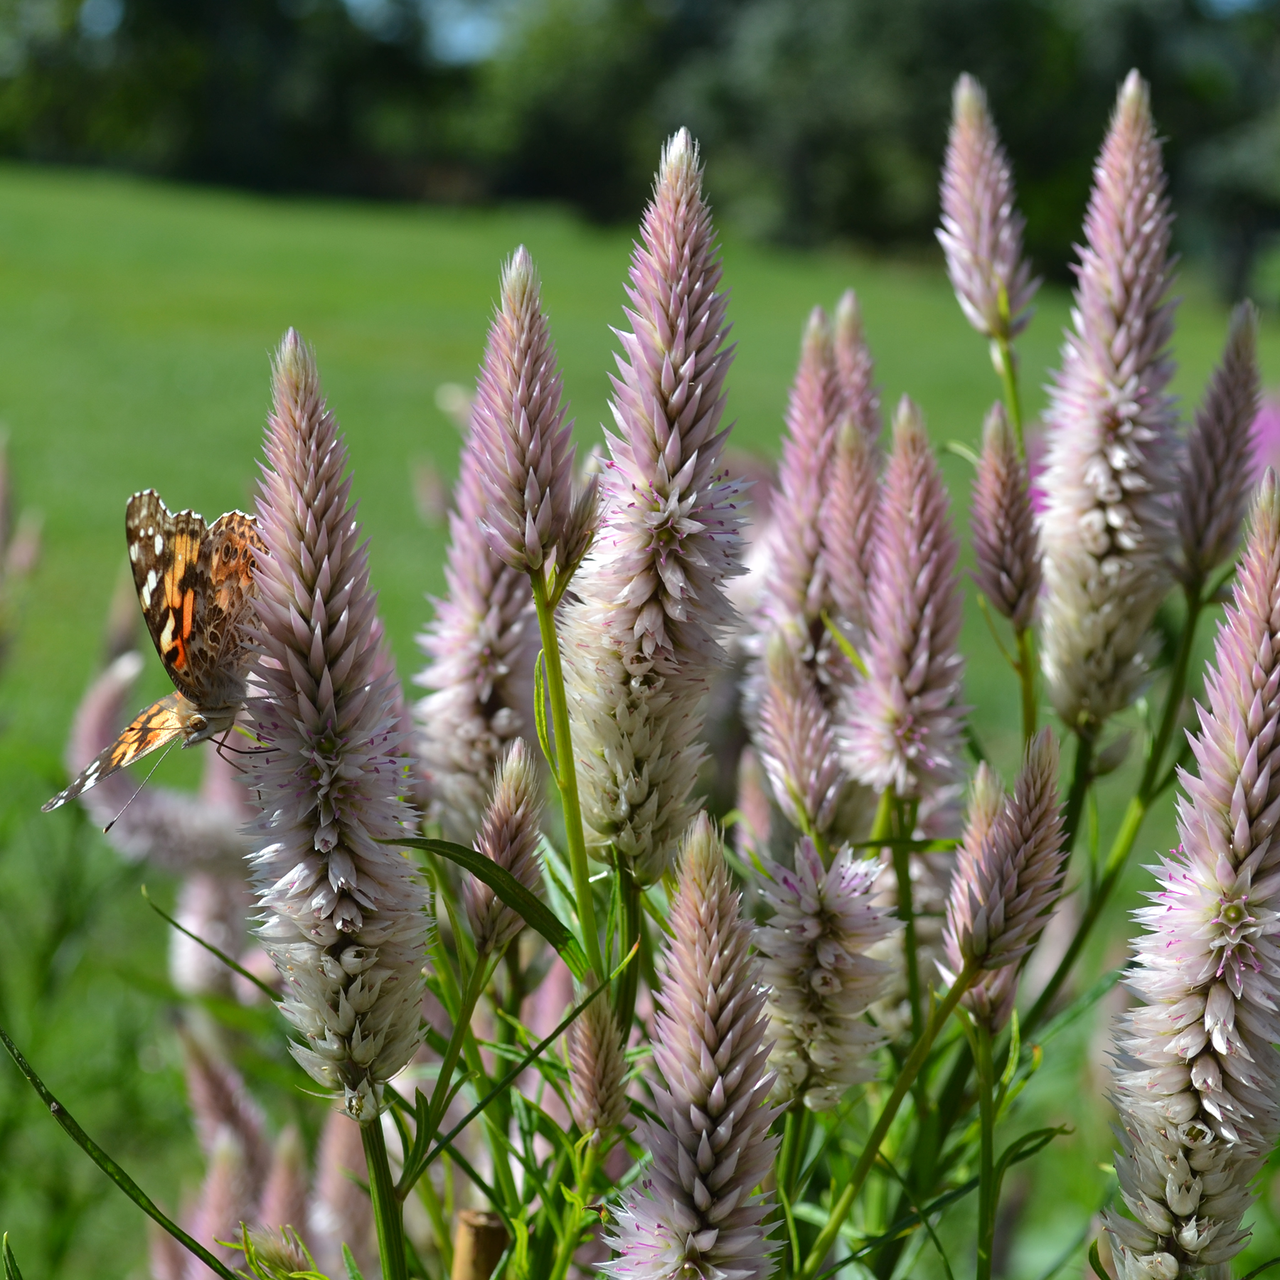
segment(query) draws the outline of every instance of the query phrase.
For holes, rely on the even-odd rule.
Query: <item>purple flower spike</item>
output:
[[[1095,171],[1075,294],[1074,331],[1068,334],[1051,399],[1042,541],[1047,592],[1043,612],[1043,664],[1054,705],[1069,728],[1094,737],[1105,719],[1134,700],[1146,677],[1153,643],[1148,627],[1168,587],[1173,541],[1168,506],[1179,448],[1173,399],[1165,392],[1175,366],[1168,350],[1173,330],[1174,304],[1166,300],[1172,277],[1169,244],[1172,224],[1161,157],[1145,83],[1132,71],[1123,85]]]
[[[751,928],[740,916],[740,896],[730,884],[719,836],[705,816],[698,816],[684,839],[678,885],[670,913],[671,937],[665,951],[665,980],[655,1021],[653,1058],[667,1086],[653,1085],[654,1108],[662,1123],[648,1125],[640,1143],[654,1154],[649,1176],[628,1194],[616,1214],[611,1244],[619,1255],[606,1269],[616,1280],[665,1280],[684,1276],[713,1280],[763,1280],[771,1274],[776,1243],[766,1240],[767,1199],[750,1194],[772,1167],[777,1141],[768,1131],[775,1114],[767,1100],[773,1080],[767,1069],[765,993],[759,983],[759,963],[751,954]]]
[[[797,620],[810,625],[827,606],[826,575],[820,564],[822,502],[829,478],[842,406],[828,318],[821,308],[813,308],[803,339],[799,365],[790,393],[778,472],[777,496],[770,510],[768,589],[764,602],[765,626],[786,626]]]
[[[1023,219],[1016,209],[1011,167],[990,114],[983,88],[972,76],[962,74],[953,91],[953,112],[941,185],[942,225],[936,235],[945,252],[950,280],[964,314],[976,331],[990,338],[1007,341],[1023,331],[1031,317],[1030,305],[1040,282],[1031,278],[1030,267],[1022,252]]]
[[[618,334],[623,350],[613,382],[616,431],[608,436],[612,460],[604,480],[601,529],[573,585],[578,600],[563,613],[564,659],[584,824],[593,856],[624,862],[642,884],[660,879],[697,804],[690,792],[705,750],[700,743],[708,691],[722,659],[720,636],[733,615],[723,584],[739,571],[738,490],[722,470],[724,381],[731,358],[720,269],[695,143],[683,129],[668,142],[632,258],[626,313],[631,328]]]
[[[614,1015],[605,998],[599,997],[572,1024],[569,1033],[569,1068],[573,1117],[583,1135],[590,1135],[592,1144],[603,1150],[609,1150],[628,1115],[628,1102],[625,1091],[626,1067],[623,1042]]]
[[[431,796],[431,816],[440,822],[448,839],[469,844],[480,826],[494,772],[508,742],[533,728],[533,663],[539,647],[529,579],[523,571],[508,566],[491,551],[481,524],[487,506],[483,478],[487,465],[473,429],[461,453],[455,496],[456,508],[449,518],[451,542],[445,567],[447,595],[435,602],[435,618],[419,640],[429,662],[415,682],[431,691],[414,708],[420,730],[416,745]]]
[[[1261,402],[1260,377],[1257,354],[1257,311],[1246,301],[1235,308],[1222,360],[1214,372],[1190,433],[1175,505],[1177,525],[1182,549],[1184,574],[1190,583],[1201,581],[1235,552],[1252,478],[1252,430]]]
[[[829,715],[811,673],[795,652],[785,633],[776,633],[766,655],[765,690],[760,712],[759,745],[761,760],[780,808],[797,829],[809,833],[824,833],[831,824],[848,780],[840,765]]]
[[[314,357],[291,329],[275,357],[274,393],[257,514],[268,552],[255,575],[259,591],[256,675],[263,693],[251,701],[253,731],[267,750],[252,757],[251,786],[262,809],[260,845],[250,859],[263,919],[259,937],[285,981],[284,1014],[306,1040],[293,1053],[316,1081],[341,1093],[348,1115],[370,1121],[381,1107],[382,1085],[407,1064],[418,1046],[427,901],[403,852],[381,841],[395,839],[413,819],[402,799],[405,766],[398,729],[393,674],[373,675],[379,656],[367,552],[350,498],[347,453],[336,420],[322,400]]]
[[[874,362],[867,344],[858,300],[854,290],[847,290],[841,297],[835,314],[833,351],[840,394],[842,414],[851,420],[875,449],[878,444],[882,429],[880,392],[874,381]]]
[[[852,418],[846,418],[840,426],[820,523],[825,576],[836,614],[859,646],[867,626],[868,593],[874,565],[876,519],[880,501],[878,449],[875,442]]]
[[[1045,728],[1029,743],[1013,797],[1006,802],[997,778],[984,767],[977,776],[966,835],[959,853],[948,905],[944,947],[952,977],[969,963],[983,976],[964,999],[974,1016],[986,1021],[993,1032],[1003,1026],[1011,1011],[1016,981],[996,979],[1014,966],[1033,948],[1060,896],[1065,869],[1061,810],[1058,800],[1058,743],[1051,731]]]
[[[514,740],[498,767],[490,802],[476,840],[476,850],[513,875],[527,889],[536,890],[541,882],[537,850],[543,805],[541,779],[523,739]],[[464,891],[465,905],[477,952],[482,955],[503,950],[525,925],[522,917],[501,902],[490,887],[474,877],[468,877]]]
[[[973,490],[971,521],[971,536],[977,568],[974,578],[992,606],[1019,630],[1030,627],[1041,586],[1041,558],[1026,469],[1002,404],[997,402],[989,412],[984,427],[983,450]]]
[[[952,781],[958,776],[963,708],[959,705],[962,659],[956,650],[961,621],[961,600],[956,569],[958,550],[949,522],[947,493],[916,406],[904,396],[895,419],[893,449],[883,487],[867,613],[876,622],[867,643],[868,678],[851,691],[845,746],[846,764],[856,778],[880,792],[893,787],[899,796],[920,796]]]
[[[1178,819],[1180,848],[1161,859],[1151,905],[1134,913],[1144,927],[1126,983],[1141,1002],[1121,1019],[1113,1068],[1122,1147],[1115,1162],[1122,1195],[1134,1218],[1105,1215],[1120,1278],[1222,1274],[1249,1237],[1241,1219],[1253,1199],[1252,1184],[1280,1135],[1276,1095],[1280,1072],[1276,979],[1280,966],[1280,849],[1274,836],[1280,815],[1280,497],[1274,472],[1268,469],[1257,497],[1233,601],[1217,634],[1214,661],[1206,676],[1207,707],[1199,709],[1199,732],[1190,738],[1199,776],[1182,771]]]
[[[522,245],[503,268],[500,303],[491,326],[471,418],[476,447],[486,463],[480,473],[486,501],[483,523],[490,550],[507,565],[528,572],[542,571],[547,561],[559,560],[558,568],[565,569],[566,542],[586,548],[571,526],[580,507],[574,500],[572,422],[566,423],[562,399],[562,382],[546,317],[541,310],[540,283],[530,255]]]
[[[605,517],[598,537],[593,590],[613,606],[604,623],[620,644],[637,648],[646,659],[681,652],[705,661],[719,656],[718,631],[733,616],[721,584],[739,570],[735,562],[738,545],[737,487],[725,477],[721,456],[727,432],[719,429],[725,401],[724,384],[734,349],[727,345],[726,293],[719,291],[721,268],[709,209],[704,200],[698,148],[687,130],[681,129],[668,141],[631,263],[626,314],[631,330],[617,331],[623,350],[612,385],[616,432],[607,436],[612,463],[605,485]]]
[[[849,846],[838,852],[827,871],[811,840],[804,838],[796,846],[794,871],[774,864],[762,892],[774,910],[768,925],[757,932],[756,947],[767,957],[762,974],[771,992],[768,1008],[773,1045],[769,1059],[778,1076],[773,1095],[784,1104],[801,1097],[812,1110],[831,1110],[850,1086],[874,1078],[875,1070],[866,1060],[884,1039],[864,1018],[868,1007],[886,995],[892,967],[865,954],[897,928],[892,916],[875,909],[870,902],[878,869],[876,861],[857,858]]]

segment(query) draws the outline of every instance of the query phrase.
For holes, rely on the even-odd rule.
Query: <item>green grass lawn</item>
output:
[[[409,476],[418,461],[454,474],[459,434],[434,403],[437,386],[474,377],[503,257],[523,241],[538,263],[582,443],[600,438],[631,237],[627,230],[595,230],[546,207],[465,212],[261,198],[148,184],[112,176],[0,167],[0,400],[20,502],[44,513],[44,557],[24,603],[21,634],[0,684],[0,910],[13,927],[0,926],[0,1016],[42,1053],[40,1065],[104,1137],[115,1137],[149,1186],[172,1188],[195,1168],[163,1002],[137,975],[163,971],[164,934],[135,897],[140,871],[120,868],[94,835],[67,817],[41,818],[35,810],[61,783],[61,752],[72,710],[99,662],[104,614],[124,561],[123,512],[128,495],[145,486],[209,516],[250,503],[269,391],[268,356],[289,324],[315,346],[329,398],[347,432],[382,612],[405,679],[419,666],[413,637],[430,615],[424,596],[441,588],[442,535],[418,520]],[[736,445],[773,454],[804,317],[815,302],[831,306],[846,286],[858,289],[887,405],[907,391],[922,404],[935,439],[977,442],[983,411],[999,389],[981,341],[964,323],[938,262],[879,259],[847,251],[801,254],[763,248],[728,236],[723,253],[738,352],[729,387]],[[13,1230],[27,1276],[142,1276],[143,1222],[121,1198],[102,1200],[100,1181],[50,1123],[24,1109],[12,1073],[0,1063],[0,1227]],[[1083,1032],[1028,1093],[1032,1113],[1073,1120],[1079,1132],[1024,1175],[1031,1195],[1017,1274],[1029,1274],[1080,1226],[1109,1154],[1103,1107],[1089,1098]],[[966,638],[976,725],[1008,765],[1016,737],[1016,692],[972,606]],[[1177,391],[1194,401],[1225,335],[1225,313],[1194,278],[1184,283]],[[1022,348],[1026,400],[1038,412],[1067,311],[1066,293],[1047,289]],[[1264,374],[1280,381],[1280,331],[1263,330]],[[968,464],[945,458],[959,513],[967,501]],[[1100,823],[1108,829],[1125,799],[1120,782],[1104,790]],[[195,775],[191,760],[171,759],[157,780],[179,785]],[[1138,849],[1146,854],[1171,835],[1168,819],[1150,825]],[[1099,946],[1093,963],[1116,962],[1117,947]]]

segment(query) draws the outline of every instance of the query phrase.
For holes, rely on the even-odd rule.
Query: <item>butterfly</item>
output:
[[[245,625],[251,618],[257,558],[267,552],[253,517],[238,511],[228,512],[207,527],[203,517],[189,510],[171,513],[153,489],[132,495],[126,509],[126,534],[130,564],[147,628],[175,690],[140,712],[118,737],[66,788],[42,807],[48,813],[129,764],[180,738],[184,747],[230,731],[245,699],[248,646]]]

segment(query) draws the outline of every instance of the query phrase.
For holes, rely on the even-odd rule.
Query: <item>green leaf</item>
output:
[[[344,1242],[342,1246],[342,1253],[348,1280],[365,1280],[353,1257],[348,1245]]]
[[[1090,1246],[1088,1256],[1089,1264],[1098,1280],[1112,1280],[1102,1265],[1099,1254],[1097,1239]]]
[[[268,985],[214,945],[195,934],[169,915],[152,900],[144,883],[141,887],[142,897],[154,911],[171,926],[203,947],[217,958],[228,968],[260,989],[274,1004],[279,1001],[279,994]]]
[[[864,661],[851,642],[844,634],[826,611],[822,611],[821,616],[824,625],[840,650],[846,658],[862,676],[867,677],[868,671]]]
[[[581,945],[567,927],[528,889],[507,871],[476,850],[446,841],[414,837],[399,837],[383,842],[425,850],[448,859],[462,867],[491,888],[503,903],[515,911],[556,950],[579,981],[586,981],[589,965]]]
[[[0,1027],[0,1040],[18,1068],[48,1108],[53,1118],[68,1135],[129,1198],[169,1234],[224,1280],[243,1280],[167,1217],[120,1166],[88,1136],[47,1088],[4,1030]],[[6,1250],[5,1264],[7,1280],[10,1255]]]
[[[2,1243],[3,1260],[4,1270],[4,1280],[23,1280],[10,1246],[7,1232],[3,1234]]]

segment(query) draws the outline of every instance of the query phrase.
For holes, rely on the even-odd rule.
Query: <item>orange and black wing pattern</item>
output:
[[[207,529],[204,519],[190,510],[170,513],[156,491],[148,490],[131,496],[126,510],[126,533],[129,559],[145,622],[162,662],[176,689],[198,706],[201,702],[199,680],[192,671],[192,636],[204,626],[203,606],[209,595],[208,571],[199,563]]]
[[[70,785],[43,806],[43,811],[48,812],[75,798],[105,778],[183,735],[185,700],[181,694],[176,692],[166,696],[140,712],[122,732],[115,742],[91,762]]]
[[[253,517],[239,511],[232,511],[218,518],[209,529],[201,563],[206,566],[209,597],[204,603],[203,653],[199,656],[206,666],[220,669],[241,664],[245,643],[241,624],[250,601],[256,594],[254,574],[261,557],[267,552]]]

